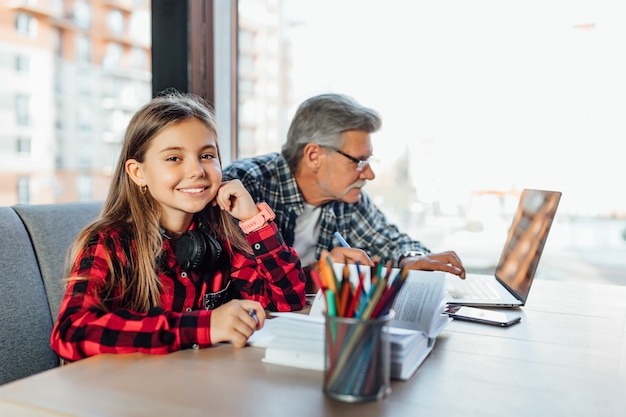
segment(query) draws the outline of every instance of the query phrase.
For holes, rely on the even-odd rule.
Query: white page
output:
[[[445,273],[436,271],[425,271],[411,270],[403,287],[396,298],[393,308],[397,314],[391,326],[411,328],[425,332],[431,338],[436,337],[450,321],[449,317],[441,314],[445,308],[445,296],[446,292]]]

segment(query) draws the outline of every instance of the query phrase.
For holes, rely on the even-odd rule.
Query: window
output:
[[[19,176],[17,183],[17,188],[18,204],[30,204],[30,178],[25,176]]]
[[[111,114],[111,118],[109,126],[112,132],[117,133],[117,139],[120,143],[127,125],[130,121],[132,115],[119,109],[115,109]]]
[[[26,55],[21,55],[19,54],[15,56],[15,68],[16,72],[23,75],[27,75],[30,71],[30,57]]]
[[[133,47],[131,50],[130,60],[131,64],[131,67],[137,69],[142,70],[146,70],[149,66],[149,59],[146,51],[142,48],[137,47]]]
[[[84,63],[90,63],[92,59],[92,47],[91,42],[89,38],[83,35],[76,35],[76,53],[78,61]]]
[[[254,82],[250,79],[245,79],[243,78],[239,80],[239,92],[240,96],[252,96],[254,93]]]
[[[78,129],[83,132],[88,132],[92,130],[93,122],[93,112],[91,106],[85,102],[80,108],[78,112]]]
[[[296,106],[310,96],[325,92],[342,92],[379,111],[384,127],[371,138],[377,160],[376,178],[364,188],[392,222],[436,251],[455,249],[470,269],[494,269],[521,188],[544,188],[564,191],[541,264],[553,277],[566,274],[570,280],[585,279],[585,273],[572,273],[568,262],[594,270],[608,259],[619,259],[611,273],[603,272],[606,281],[626,284],[623,272],[626,268],[626,201],[622,193],[605,191],[626,189],[622,155],[611,150],[626,134],[623,116],[626,112],[625,62],[614,53],[626,49],[626,22],[621,5],[589,2],[583,4],[547,2],[435,1],[407,2],[403,0],[285,0],[276,4],[267,1],[239,0],[239,158],[280,150]],[[277,118],[263,110],[277,107]],[[278,135],[278,141],[272,141],[269,134]]]
[[[146,10],[140,9],[135,9],[131,14],[129,22],[129,36],[134,40],[144,45],[149,45],[151,41],[150,20],[150,14]]]
[[[20,94],[15,97],[15,106],[16,124],[20,126],[28,126],[31,124],[30,101],[30,96]]]
[[[17,138],[17,145],[16,147],[18,154],[23,155],[29,156],[31,152],[31,142],[30,138],[21,136]]]
[[[64,122],[63,117],[66,113],[64,110],[63,104],[62,100],[58,99],[57,99],[55,103],[55,117],[54,121],[56,130],[61,130],[64,126]],[[55,92],[59,93],[61,90]]]
[[[122,36],[124,31],[124,18],[122,12],[119,10],[111,10],[107,16],[107,26],[110,31],[114,34],[118,36]]]
[[[53,13],[60,16],[64,15],[64,14],[65,7],[64,0],[48,0],[49,6]]]
[[[239,48],[240,50],[249,51],[254,51],[255,43],[254,45],[255,39],[253,31],[247,29],[242,27],[239,32],[239,36],[238,40]]]
[[[15,25],[17,33],[26,36],[33,38],[37,36],[38,28],[38,24],[36,18],[30,15],[23,13],[17,13],[15,20]]]
[[[79,198],[79,201],[87,201],[92,200],[93,196],[92,192],[93,186],[91,177],[85,175],[81,175],[78,177],[77,186]]]
[[[96,74],[92,71],[78,71],[78,72],[75,78],[76,84],[76,91],[81,95],[81,99],[88,99],[96,88]]]
[[[117,68],[121,67],[123,54],[123,49],[121,45],[116,43],[109,43],[106,48],[106,49],[102,64],[106,68]]]
[[[241,55],[239,58],[239,65],[240,71],[244,72],[253,72],[255,69],[255,62],[254,57],[246,55]]]
[[[88,169],[92,166],[94,154],[93,156],[93,149],[89,141],[83,141],[80,145],[78,159],[78,167],[83,170]],[[80,184],[80,179],[79,182]]]
[[[53,49],[54,53],[57,58],[63,58],[64,48],[63,39],[63,35],[62,31],[56,28],[53,28],[52,33],[52,39]]]
[[[57,141],[57,146],[59,150],[56,152],[55,161],[55,168],[60,169],[67,168],[66,158],[67,158],[66,152],[64,151],[66,147],[63,138],[59,138]]]
[[[82,0],[75,0],[74,4],[73,15],[73,19],[75,23],[78,27],[82,29],[87,30],[91,28],[92,15],[91,11],[91,7],[86,1]]]

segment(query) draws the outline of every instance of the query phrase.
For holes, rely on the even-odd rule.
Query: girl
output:
[[[305,279],[296,251],[287,246],[274,223],[272,210],[264,203],[257,205],[239,180],[223,182],[216,126],[213,114],[199,98],[181,93],[171,93],[154,99],[136,113],[128,126],[108,196],[99,219],[84,229],[75,240],[69,254],[69,281],[51,337],[51,346],[61,358],[71,361],[102,353],[123,353],[138,352],[162,354],[182,349],[206,347],[219,342],[229,342],[238,347],[244,346],[249,336],[265,322],[265,309],[272,311],[291,311],[303,308]]]

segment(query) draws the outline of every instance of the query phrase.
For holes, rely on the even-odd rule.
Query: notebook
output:
[[[490,307],[516,307],[525,306],[540,258],[561,197],[561,192],[531,189],[524,189],[521,194],[517,209],[498,263],[494,275],[482,274],[467,274],[466,279],[462,280],[452,274],[446,274],[447,295],[446,300],[449,304]]]

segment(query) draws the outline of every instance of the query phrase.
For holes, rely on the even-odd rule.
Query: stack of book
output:
[[[446,306],[445,299],[446,289],[444,272],[409,271],[405,282],[395,300],[392,307],[395,313],[395,317],[389,328],[391,347],[391,378],[405,380],[410,378],[433,349],[437,337],[451,320],[445,312]],[[323,314],[326,310],[325,299],[320,290],[308,315],[296,313],[273,313],[273,318],[266,320],[264,329],[254,334],[250,341],[251,345],[266,348],[264,362],[273,364],[318,370],[325,370],[324,324],[325,319]],[[343,270],[343,264],[335,264],[334,268],[339,272]],[[369,274],[369,268],[360,268],[366,270]],[[355,265],[349,265],[352,270]]]

